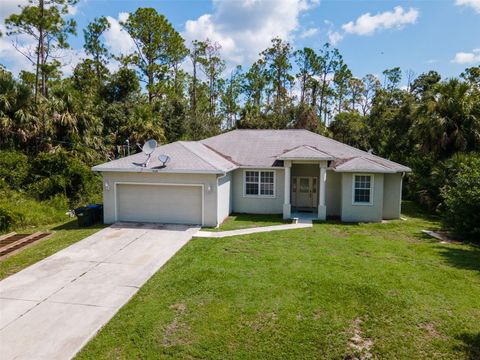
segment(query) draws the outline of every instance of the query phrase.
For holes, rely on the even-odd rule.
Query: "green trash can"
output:
[[[77,215],[78,226],[81,227],[87,227],[92,225],[93,223],[92,209],[90,209],[87,207],[80,207],[74,210],[76,217]]]

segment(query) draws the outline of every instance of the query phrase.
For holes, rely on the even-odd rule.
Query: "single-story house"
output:
[[[123,221],[192,224],[215,226],[221,224],[230,213],[282,214],[286,220],[298,213],[310,212],[320,219],[334,217],[346,222],[377,222],[383,219],[396,219],[400,218],[403,176],[410,168],[306,130],[235,130],[200,141],[179,141],[156,147],[145,167],[146,154],[140,153],[95,166],[91,168],[103,175],[104,222],[109,223]],[[158,159],[160,155],[168,155],[172,161],[165,164]]]

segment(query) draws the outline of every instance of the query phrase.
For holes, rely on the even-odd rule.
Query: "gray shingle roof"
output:
[[[330,166],[335,171],[405,172],[412,171],[407,167],[306,130],[235,130],[196,142],[180,141],[158,147],[152,155],[151,160],[147,168],[137,165],[145,162],[146,156],[141,153],[95,166],[92,170],[99,171],[131,171],[140,172],[145,171],[170,172],[224,173],[239,167],[262,167],[283,166],[282,160],[293,159],[312,159],[333,160]],[[157,157],[161,154],[167,154],[172,158],[165,168],[161,168],[161,164]]]
[[[145,172],[157,171],[160,172],[173,172],[177,173],[181,172],[190,173],[224,173],[234,169],[236,165],[227,160],[207,147],[198,142],[189,142],[179,141],[157,147],[153,152],[147,168],[140,166],[147,158],[146,154],[140,153],[112,161],[93,167],[92,170],[97,171]],[[162,163],[157,159],[160,154],[165,154],[170,156],[171,160],[164,169]]]
[[[337,161],[332,164],[332,168],[337,172],[361,172],[384,173],[392,173],[396,172],[395,170],[374,161],[374,160],[366,158],[362,156],[363,157],[357,157],[341,161]]]
[[[224,155],[231,161],[242,166],[263,167],[268,167],[276,165],[277,158],[287,151],[303,146],[313,148],[319,151],[330,155],[336,159],[350,159],[356,157],[361,157],[372,160],[381,165],[396,172],[406,172],[411,171],[410,168],[355,148],[321,135],[305,130],[297,129],[299,130],[235,130],[200,141],[220,153]]]

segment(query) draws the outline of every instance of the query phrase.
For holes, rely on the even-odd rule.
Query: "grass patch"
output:
[[[480,249],[464,245],[439,243],[421,233],[422,229],[439,229],[438,221],[410,211],[408,205],[405,210],[408,221],[394,221],[384,224],[360,224],[348,225],[331,223],[315,224],[312,228],[216,239],[194,238],[158,272],[140,290],[79,354],[77,359],[188,359],[197,358],[220,359],[351,359],[355,358],[418,359],[432,358],[453,359],[467,358],[478,359],[480,354]]]
[[[20,192],[8,190],[0,191],[0,234],[14,230],[18,230],[65,221],[66,217],[65,213],[69,209],[67,197],[62,196],[56,196],[49,200],[41,201],[36,200]]]
[[[243,229],[258,227],[278,225],[282,225],[287,223],[291,223],[291,220],[284,220],[282,214],[248,214],[241,213],[237,214],[231,214],[218,228],[210,227],[205,227],[201,230],[210,231],[225,231]]]
[[[33,244],[29,247],[5,259],[0,261],[0,280],[5,278],[29,266],[88,236],[89,236],[108,225],[98,224],[84,228],[77,227],[77,220],[71,220],[60,222],[52,225],[43,225],[16,231],[23,233],[31,233],[39,231],[55,232],[51,237]]]

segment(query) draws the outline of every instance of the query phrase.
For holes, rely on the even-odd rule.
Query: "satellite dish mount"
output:
[[[149,140],[143,145],[142,150],[145,155],[147,155],[147,159],[140,165],[143,167],[147,167],[150,160],[152,154],[156,148],[157,147],[157,143],[156,140],[150,139],[152,140]]]
[[[166,164],[171,160],[170,156],[169,156],[165,154],[160,154],[162,155],[159,155],[158,159],[162,164],[162,168],[166,167]]]

